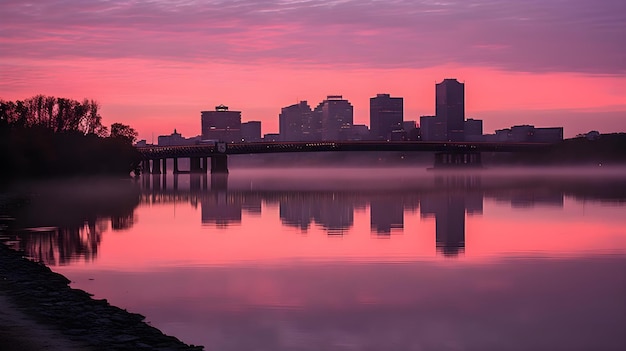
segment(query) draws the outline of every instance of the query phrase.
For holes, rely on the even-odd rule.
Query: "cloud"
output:
[[[626,75],[626,48],[623,44],[623,29],[626,25],[626,4],[621,0],[605,0],[600,3],[584,0],[538,0],[516,1],[475,0],[423,1],[405,0],[350,0],[336,1],[306,0],[206,1],[176,0],[168,1],[62,0],[29,2],[9,0],[0,3],[0,59],[133,58],[201,62],[343,66],[363,68],[422,68],[446,64],[458,64],[494,67],[505,70],[528,72],[573,72],[615,75]]]

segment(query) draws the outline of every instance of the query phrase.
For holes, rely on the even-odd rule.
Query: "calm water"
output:
[[[469,174],[444,174],[416,168],[384,169],[232,169],[229,177],[177,176],[146,176],[136,181],[103,181],[49,183],[15,189],[35,196],[18,198],[14,230],[4,237],[69,278],[74,285],[129,311],[143,314],[152,325],[188,343],[203,345],[211,350],[626,350],[626,170],[501,171],[486,171]]]

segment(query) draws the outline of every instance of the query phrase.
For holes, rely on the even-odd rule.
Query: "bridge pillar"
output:
[[[226,173],[211,173],[211,182],[210,186],[211,186],[210,190],[214,191],[215,190],[227,190],[228,182],[228,174]]]
[[[162,161],[162,173],[165,174],[167,173],[167,158],[163,158]]]
[[[152,160],[152,174],[161,174],[161,171],[160,166],[161,160],[159,159],[156,159]]]
[[[478,152],[439,152],[435,153],[434,168],[477,168],[482,167],[481,154]]]
[[[219,155],[215,155],[211,156],[211,172],[212,174],[217,173],[228,173],[228,160],[227,155],[221,154]]]
[[[180,172],[178,168],[178,158],[176,157],[174,158],[173,159],[173,174],[179,174]]]
[[[191,173],[190,176],[190,189],[192,192],[195,191],[200,191],[201,189],[201,174],[195,173]]]
[[[157,191],[161,190],[161,177],[159,173],[153,173],[152,178],[152,189],[153,191]]]
[[[202,157],[202,169],[204,173],[207,173],[209,169],[208,158],[209,157]]]
[[[201,158],[199,157],[190,157],[190,172],[193,173],[201,173],[202,171],[201,162]]]
[[[149,168],[146,168],[146,172],[142,178],[143,182],[143,187],[146,189],[150,189],[151,185],[151,182],[150,177],[146,176],[149,174]]]
[[[207,174],[203,172],[202,177],[202,190],[206,191],[209,190],[208,179],[208,178]]]
[[[151,170],[150,169],[150,160],[143,160],[142,163],[142,173],[149,174]]]

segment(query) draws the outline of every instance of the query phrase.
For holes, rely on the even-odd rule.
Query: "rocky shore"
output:
[[[0,244],[0,294],[4,295],[30,317],[43,324],[57,330],[70,340],[82,345],[88,350],[182,350],[203,350],[202,346],[187,345],[176,338],[165,334],[144,322],[144,317],[111,305],[105,300],[96,300],[84,291],[71,288],[67,279],[63,276],[53,272],[45,265],[29,260],[20,253]]]

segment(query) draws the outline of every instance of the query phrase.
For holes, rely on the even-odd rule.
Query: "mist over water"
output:
[[[429,170],[425,167],[318,167],[267,168],[231,167],[229,175],[145,175],[135,180],[65,181],[15,187],[3,196],[3,204],[21,204],[16,207],[2,206],[13,220],[3,238],[68,277],[74,285],[127,310],[143,314],[152,325],[187,342],[205,345],[207,350],[525,350],[529,349],[618,350],[625,348],[626,306],[623,301],[626,294],[626,167],[548,168],[505,168],[458,171]]]

